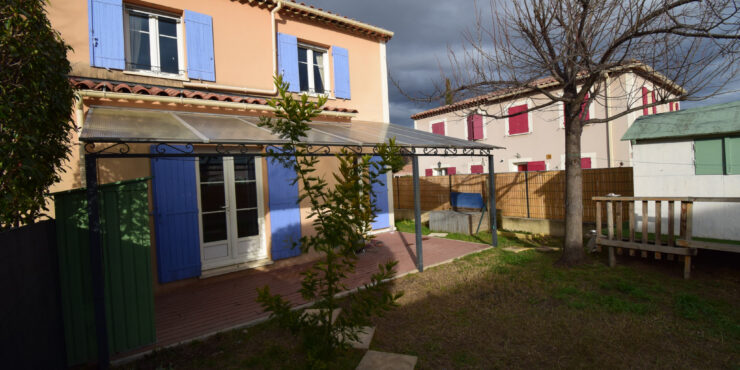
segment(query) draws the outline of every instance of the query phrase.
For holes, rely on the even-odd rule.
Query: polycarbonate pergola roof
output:
[[[258,127],[258,117],[217,114],[96,106],[89,109],[80,137],[81,141],[89,143],[101,142],[142,143],[236,144],[257,145],[280,145],[288,142],[271,133],[269,129]],[[501,147],[434,134],[394,124],[375,122],[355,121],[350,123],[338,122],[309,122],[311,129],[303,142],[310,145],[337,146],[358,146],[369,147],[396,138],[396,144],[403,147],[477,149],[489,150]]]

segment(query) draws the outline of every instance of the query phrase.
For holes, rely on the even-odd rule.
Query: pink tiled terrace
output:
[[[179,288],[155,297],[156,325],[157,344],[138,351],[171,345],[249,323],[267,316],[255,301],[257,297],[256,288],[269,285],[272,292],[281,294],[296,304],[305,303],[298,292],[300,285],[300,272],[309,267],[309,263],[287,267],[263,270],[254,270],[215,280],[205,279],[197,284]],[[356,272],[350,277],[347,285],[352,289],[368,282],[372,273],[377,272],[377,265],[392,259],[398,260],[397,273],[402,274],[416,271],[415,235],[408,233],[391,232],[378,235],[376,239],[383,242],[382,246],[370,248],[359,257]],[[423,237],[423,262],[427,267],[488,248],[488,245],[430,237]]]

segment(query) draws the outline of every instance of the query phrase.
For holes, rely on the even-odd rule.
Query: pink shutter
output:
[[[656,102],[655,91],[651,91],[652,104]],[[655,114],[657,113],[657,105],[656,105],[652,107],[652,111],[654,115]]]
[[[440,135],[445,135],[445,131],[444,122],[440,122],[436,123],[433,123],[432,126],[432,133]]]
[[[509,117],[509,135],[525,133],[529,132],[528,113],[525,113]],[[516,106],[508,109],[508,114],[513,115],[527,110],[527,105],[525,104],[523,105]]]
[[[448,167],[447,170],[447,174],[450,175],[455,175],[456,173],[456,167]]]
[[[468,135],[467,139],[470,140],[475,140],[474,127],[474,117],[476,116],[471,114],[467,116],[467,127]]]
[[[531,162],[527,162],[527,171],[544,171],[546,170],[546,166],[545,161],[535,161]]]
[[[642,97],[643,111],[643,115],[648,115],[649,113],[648,108],[646,107],[648,103],[648,90],[646,87],[642,87]]]
[[[584,101],[581,106],[580,116],[583,120],[587,120],[590,118],[588,109],[587,108],[588,98],[589,100],[590,96],[588,93],[585,96]]]
[[[677,102],[675,104],[675,111],[681,110],[680,109],[680,104],[681,103]]]
[[[483,165],[471,165],[471,173],[474,174],[479,174],[483,173]]]
[[[585,157],[583,158],[581,158],[581,168],[584,169],[591,169],[592,164],[591,163],[591,158]]]
[[[517,167],[517,171],[519,172],[523,172],[527,171],[527,164],[518,164]]]
[[[483,116],[481,115],[475,115],[474,118],[473,123],[474,139],[476,140],[480,140],[484,139],[483,124]]]
[[[672,102],[670,103],[669,104],[669,111],[672,111],[670,112],[674,111],[674,103]]]
[[[431,169],[426,169],[425,171],[425,175],[428,176],[433,176],[433,170]]]

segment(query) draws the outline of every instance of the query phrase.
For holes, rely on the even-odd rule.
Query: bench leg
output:
[[[610,246],[608,251],[609,257],[609,265],[610,267],[614,267],[616,264],[616,260],[614,248]]]
[[[690,278],[691,262],[691,256],[685,256],[684,263],[684,279],[688,279]]]

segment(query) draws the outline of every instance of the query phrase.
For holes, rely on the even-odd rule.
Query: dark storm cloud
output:
[[[443,68],[449,65],[448,56],[448,46],[458,49],[463,44],[462,33],[474,23],[476,11],[488,11],[488,4],[486,0],[479,1],[480,9],[476,10],[474,0],[306,0],[306,4],[393,31],[395,35],[387,45],[387,62],[390,75],[409,93],[424,92],[432,92],[434,82],[440,83],[440,64]],[[391,122],[399,124],[413,125],[410,115],[437,106],[440,102],[424,105],[410,101],[397,90],[389,81],[389,93]],[[707,100],[682,104],[682,108],[687,108],[731,101],[740,100],[740,84],[736,82],[725,89],[729,92]]]
[[[404,89],[411,93],[432,91],[434,82],[440,80],[440,66],[448,66],[447,47],[461,44],[462,40],[461,34],[474,18],[475,7],[472,0],[453,1],[419,0],[309,0],[306,4],[393,31],[395,35],[387,45],[387,62],[390,75],[399,82]],[[397,90],[389,81],[389,93],[391,122],[400,124],[413,125],[410,115],[438,105],[438,103],[424,105],[410,101]]]

